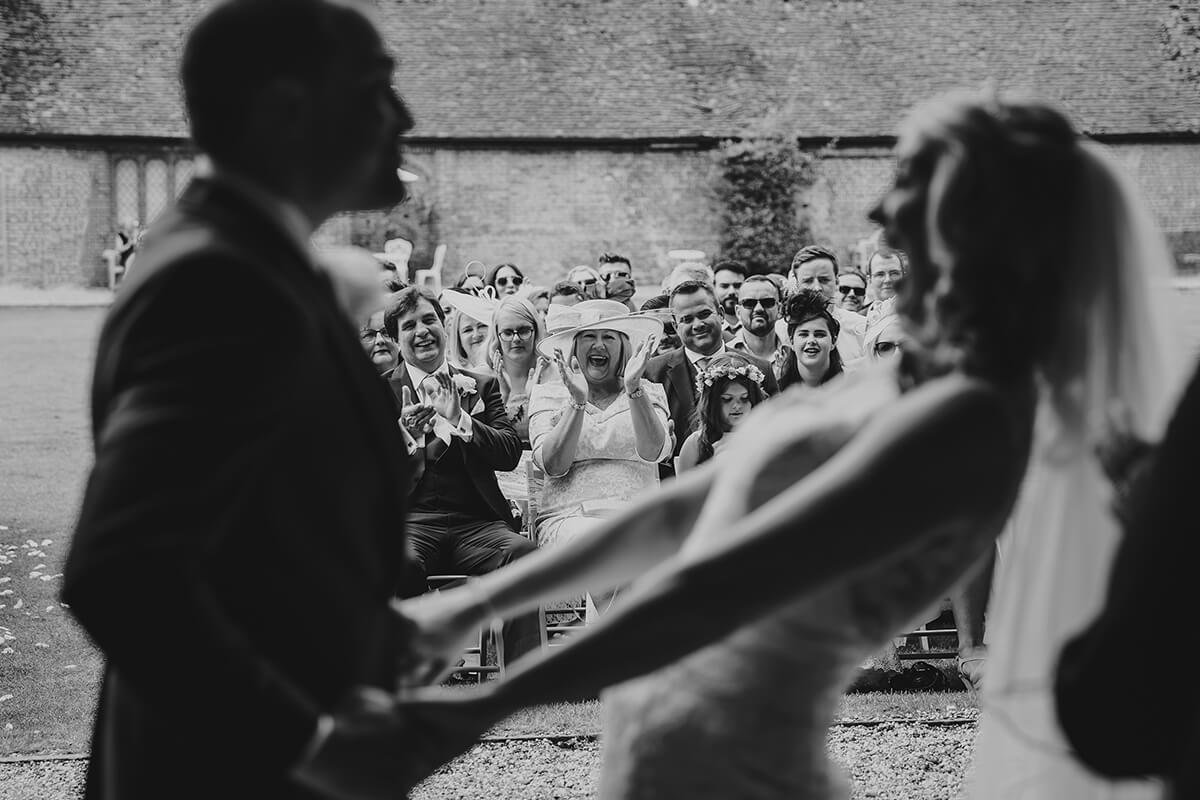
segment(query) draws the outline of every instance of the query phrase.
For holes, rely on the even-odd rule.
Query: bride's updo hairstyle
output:
[[[1060,423],[1073,439],[1104,422],[1094,418],[1106,406],[1101,398],[1142,396],[1153,369],[1142,373],[1137,359],[1121,358],[1125,343],[1163,327],[1135,310],[1154,305],[1132,301],[1146,294],[1146,276],[1131,280],[1132,264],[1163,280],[1173,268],[1163,240],[1138,194],[1099,146],[1081,138],[1064,114],[1042,102],[999,99],[993,92],[955,92],[930,100],[915,109],[901,127],[897,148],[899,163],[895,187],[883,203],[888,237],[910,256],[908,279],[897,302],[922,353],[904,355],[914,372],[936,373],[956,366],[968,373],[998,379],[1019,378],[1036,368]]]

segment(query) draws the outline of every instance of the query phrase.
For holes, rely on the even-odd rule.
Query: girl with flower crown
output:
[[[737,353],[728,352],[714,358],[697,377],[698,401],[697,407],[700,415],[700,427],[688,437],[682,447],[676,463],[676,474],[709,460],[721,449],[725,435],[733,430],[751,410],[765,399],[762,383],[765,375],[756,366]]]

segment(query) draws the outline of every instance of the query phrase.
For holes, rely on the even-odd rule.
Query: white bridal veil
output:
[[[1093,447],[1104,434],[1115,403],[1127,409],[1137,435],[1153,442],[1160,437],[1189,372],[1188,344],[1176,319],[1173,260],[1147,206],[1133,182],[1099,144],[1082,144],[1087,198],[1072,231],[1065,231],[1072,285],[1081,289],[1070,312],[1078,315],[1085,341],[1074,343],[1082,368],[1075,379],[1055,384],[1055,375],[1045,375],[1046,390],[1056,385],[1068,402],[1054,404],[1051,391],[1042,392],[1032,456],[1022,492],[1001,543],[988,620],[988,660],[982,699],[982,713],[968,795],[972,798],[1041,798],[1057,800],[1160,797],[1163,790],[1154,781],[1111,782],[1094,775],[1075,761],[1056,721],[1052,694],[1053,672],[1063,642],[1085,626],[1100,609],[1120,531],[1110,509],[1112,491],[1093,454]]]

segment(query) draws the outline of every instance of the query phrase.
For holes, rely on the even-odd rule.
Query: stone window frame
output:
[[[122,187],[120,174],[123,162],[135,164],[136,221],[143,229],[177,197],[195,172],[197,153],[192,149],[175,146],[154,146],[135,149],[123,149],[109,152],[110,225],[114,231],[119,230],[125,221],[125,216],[122,212],[124,193],[129,190]],[[165,186],[163,200],[160,208],[150,209],[152,186],[148,184],[147,175],[159,163],[164,165]]]

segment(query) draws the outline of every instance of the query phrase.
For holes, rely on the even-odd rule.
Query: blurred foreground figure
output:
[[[139,262],[109,311],[99,342],[92,393],[95,458],[65,571],[63,599],[106,657],[86,789],[88,799],[394,797],[407,782],[408,727],[383,702],[395,685],[396,657],[404,648],[408,628],[390,606],[403,565],[407,456],[386,387],[355,336],[369,299],[349,292],[316,263],[309,242],[311,232],[335,212],[388,207],[402,200],[399,137],[413,122],[391,85],[393,63],[372,23],[356,6],[331,0],[230,0],[211,9],[188,35],[181,78],[194,140],[213,162],[212,175],[198,178],[146,237]],[[382,291],[373,273],[365,285]]]

